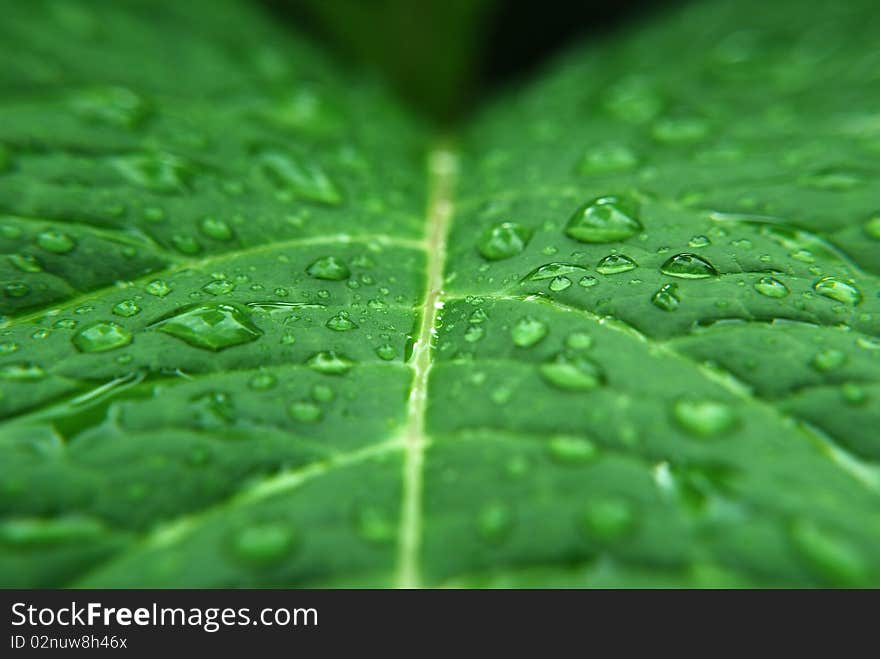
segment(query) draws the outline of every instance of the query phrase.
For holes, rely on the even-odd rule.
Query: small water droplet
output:
[[[212,295],[218,296],[227,294],[233,292],[237,286],[234,283],[226,279],[216,279],[203,286],[202,290]]]
[[[313,278],[322,280],[339,281],[350,278],[350,271],[346,263],[342,260],[334,256],[326,256],[317,259],[310,264],[306,270],[307,274]]]
[[[847,382],[842,385],[841,390],[844,400],[851,405],[862,405],[867,399],[867,395],[864,389],[856,383]]]
[[[260,337],[262,333],[254,324],[250,314],[245,308],[235,304],[210,302],[185,308],[174,315],[155,324],[159,331],[169,334],[182,340],[193,347],[215,351],[250,342]]]
[[[339,311],[339,312],[326,321],[325,326],[329,329],[340,332],[357,329],[358,325],[353,321],[352,321],[348,312],[344,311]]]
[[[145,290],[148,294],[159,297],[166,297],[172,290],[165,280],[157,279],[150,282],[145,286]]]
[[[8,363],[0,366],[0,379],[29,381],[42,379],[45,375],[44,369],[40,366],[31,362],[17,362],[13,363]]]
[[[187,255],[193,255],[198,253],[202,250],[201,246],[196,239],[188,235],[176,234],[171,237],[172,245],[180,252]]]
[[[636,167],[638,163],[638,158],[634,151],[623,144],[606,143],[594,146],[586,152],[577,167],[579,173],[586,175],[628,171]]]
[[[202,219],[199,225],[200,231],[206,236],[215,240],[222,241],[229,241],[233,236],[233,231],[229,225],[225,220],[220,219],[210,216]]]
[[[522,282],[547,280],[573,274],[576,275],[586,271],[586,268],[576,265],[564,263],[550,263],[541,266],[532,271],[522,279]]]
[[[517,346],[525,348],[531,347],[541,341],[549,332],[547,324],[539,319],[530,316],[526,316],[518,320],[511,329],[511,336],[513,343]]]
[[[707,236],[701,235],[695,235],[689,240],[688,245],[693,248],[698,248],[707,246],[711,244],[710,240]]]
[[[500,503],[490,503],[483,507],[479,514],[478,525],[480,534],[484,540],[492,544],[498,544],[506,540],[513,528],[515,519],[511,509],[507,505]]]
[[[394,359],[397,355],[396,351],[392,345],[388,344],[384,344],[377,347],[375,351],[379,358],[385,361],[390,361]]]
[[[592,336],[584,332],[573,332],[566,337],[565,344],[567,348],[577,351],[589,349],[593,345],[593,340]]]
[[[312,387],[312,398],[317,402],[321,402],[325,403],[330,402],[335,398],[335,393],[332,388],[325,384],[317,384]]]
[[[688,279],[695,279],[708,278],[718,276],[719,273],[709,261],[695,254],[689,253],[680,253],[671,257],[660,267],[660,271],[664,274],[671,276]]]
[[[737,417],[729,405],[718,401],[703,399],[692,399],[684,398],[676,401],[672,407],[673,416],[678,425],[691,435],[703,438],[718,436],[732,429],[737,423]]]
[[[593,276],[587,276],[583,277],[579,279],[578,283],[581,287],[586,288],[590,288],[597,285],[599,282],[597,278]]]
[[[80,352],[89,353],[102,352],[122,347],[131,343],[133,338],[131,332],[118,324],[113,322],[106,322],[102,321],[86,325],[75,334],[72,339],[73,344]]]
[[[356,531],[360,537],[369,542],[378,543],[386,543],[394,539],[397,534],[397,528],[387,513],[377,508],[371,506],[362,508],[356,513],[355,524]]]
[[[272,373],[257,373],[250,379],[248,384],[251,389],[261,391],[268,390],[274,388],[277,383],[277,379]]]
[[[120,302],[113,306],[112,311],[113,314],[121,317],[130,317],[139,313],[141,309],[134,300],[128,299]]]
[[[837,278],[828,276],[820,279],[814,283],[813,288],[818,294],[830,299],[852,306],[858,305],[862,300],[862,295],[858,288],[852,284]]]
[[[840,350],[830,348],[819,351],[811,360],[810,365],[816,370],[820,372],[828,372],[837,369],[845,363],[847,358],[846,354]]]
[[[10,341],[5,341],[0,344],[0,355],[7,355],[15,352],[19,349],[19,345],[17,343]]]
[[[598,450],[594,443],[588,439],[577,437],[561,435],[552,437],[549,441],[547,446],[550,454],[553,459],[561,463],[568,464],[583,464],[591,461],[598,455]]]
[[[626,500],[615,498],[606,498],[592,501],[585,506],[581,519],[582,528],[589,537],[602,541],[608,542],[618,540],[629,532],[635,524],[635,516],[632,506]]]
[[[466,330],[464,334],[464,338],[466,342],[473,343],[478,341],[483,338],[485,334],[485,330],[482,326],[478,325],[470,325]]]
[[[550,281],[548,287],[550,291],[556,292],[560,292],[565,290],[569,288],[572,284],[571,280],[567,277],[563,276],[555,277]]]
[[[40,263],[34,255],[26,254],[13,254],[8,257],[9,262],[17,269],[22,272],[29,273],[38,273],[43,271],[42,265]]]
[[[316,422],[321,419],[322,415],[321,408],[309,401],[299,401],[293,403],[289,406],[288,411],[291,417],[298,421],[308,423]]]
[[[479,324],[484,322],[488,320],[488,315],[483,309],[479,309],[474,310],[469,317],[468,322],[472,324]]]
[[[677,284],[665,284],[658,290],[654,294],[651,299],[653,305],[665,311],[673,311],[677,309],[680,303],[677,291]]]
[[[187,187],[194,173],[189,163],[177,156],[167,153],[134,155],[116,158],[112,162],[121,175],[131,183],[138,186],[163,192],[178,192]]]
[[[582,205],[573,213],[566,226],[565,231],[568,236],[578,241],[588,243],[604,243],[622,241],[640,232],[643,228],[638,218],[638,206],[636,202],[626,198],[614,196],[607,196],[594,199]]]
[[[789,295],[789,291],[787,287],[784,283],[773,277],[769,276],[763,276],[754,285],[754,289],[761,294],[768,297],[778,299],[783,298]]]
[[[307,362],[307,365],[314,370],[321,373],[331,375],[340,375],[349,371],[353,367],[353,362],[344,356],[332,351],[322,351],[311,356]]]
[[[865,233],[871,238],[875,240],[880,240],[880,214],[877,214],[868,219],[863,226]]]
[[[522,253],[532,236],[531,230],[517,223],[511,222],[505,222],[489,226],[482,234],[477,245],[479,251],[484,258],[491,261],[506,259]]]
[[[540,366],[540,373],[546,381],[560,389],[571,391],[584,391],[596,388],[604,383],[604,375],[598,364],[585,356],[565,352],[557,354],[554,358]]]
[[[290,553],[295,546],[296,536],[292,528],[277,522],[267,522],[250,526],[240,531],[235,535],[232,545],[235,556],[243,562],[259,566],[271,565],[289,557]]]
[[[611,254],[600,260],[596,267],[598,273],[605,275],[619,274],[633,270],[638,267],[636,262],[629,257],[623,254]]]
[[[76,242],[74,238],[67,234],[59,231],[47,230],[38,234],[36,241],[39,247],[47,251],[57,254],[64,254],[73,250],[76,246]]]

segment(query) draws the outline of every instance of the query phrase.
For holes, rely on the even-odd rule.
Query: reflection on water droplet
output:
[[[322,415],[321,409],[314,403],[307,401],[300,401],[292,403],[289,407],[288,411],[291,417],[298,421],[308,423],[316,422],[321,419]]]
[[[323,374],[336,375],[344,374],[352,368],[353,362],[344,356],[332,351],[323,351],[313,355],[306,363],[312,369]]]
[[[754,285],[754,289],[761,294],[768,297],[778,299],[786,297],[790,292],[784,283],[773,277],[765,276],[759,279]]]
[[[132,342],[132,336],[131,332],[118,324],[113,322],[97,322],[85,326],[74,335],[72,339],[73,344],[80,352],[89,353],[102,352],[122,347]]]
[[[568,236],[578,241],[586,243],[606,243],[624,240],[643,230],[638,218],[638,205],[634,200],[615,196],[607,196],[594,199],[580,206],[569,219],[565,231]]]
[[[600,260],[596,267],[598,273],[605,275],[619,274],[633,270],[638,267],[634,260],[623,254],[611,254]]]
[[[222,241],[229,241],[233,236],[233,232],[227,221],[209,216],[202,219],[199,225],[200,231],[206,236],[215,240]]]
[[[216,279],[203,286],[201,289],[210,294],[215,296],[228,294],[234,291],[236,287],[234,283],[225,279]]]
[[[565,290],[569,288],[572,283],[568,277],[560,276],[558,277],[554,277],[550,282],[548,286],[549,290],[556,292],[560,292]]]
[[[531,347],[541,341],[548,333],[548,327],[546,323],[536,318],[530,316],[526,316],[517,321],[511,328],[511,336],[513,343],[517,346],[525,348]]]
[[[583,464],[591,461],[598,455],[598,450],[594,443],[585,438],[561,435],[553,437],[548,441],[548,449],[551,456],[555,461],[565,464]]]
[[[693,436],[704,438],[718,436],[734,428],[737,423],[737,418],[731,407],[724,403],[717,401],[705,399],[698,400],[683,398],[674,402],[672,410],[674,419],[680,427]]]
[[[482,233],[477,244],[478,250],[483,257],[491,261],[507,259],[522,253],[532,236],[532,230],[513,222],[503,222],[489,227]]]
[[[828,276],[820,279],[814,283],[813,288],[818,294],[830,299],[852,306],[858,305],[862,300],[862,295],[858,288],[852,284],[837,278]]]
[[[558,388],[569,391],[584,391],[596,388],[604,383],[604,375],[598,364],[585,356],[563,352],[558,354],[549,361],[540,366],[540,373],[546,381]]]
[[[150,282],[145,286],[145,290],[148,294],[160,297],[164,297],[171,293],[172,288],[163,280],[157,279]]]
[[[694,235],[689,241],[688,245],[693,248],[698,248],[707,246],[711,244],[711,242],[709,238],[703,235]]]
[[[680,303],[677,291],[677,284],[664,284],[659,290],[655,292],[651,299],[653,305],[665,311],[673,311],[677,309]]]
[[[116,304],[112,309],[112,314],[122,317],[130,317],[139,313],[141,309],[134,301],[135,300],[124,300]]]
[[[68,253],[75,248],[76,242],[74,238],[67,234],[59,231],[47,230],[38,234],[36,241],[39,247],[47,251],[58,254]]]
[[[155,324],[158,330],[176,337],[194,347],[216,351],[254,341],[263,334],[254,324],[250,314],[247,309],[236,304],[211,302],[184,308],[176,314]]]
[[[709,261],[695,254],[687,253],[680,253],[671,257],[661,266],[660,271],[664,274],[671,276],[688,279],[695,279],[708,278],[718,276],[719,273]]]
[[[350,277],[350,271],[346,263],[342,260],[334,256],[326,256],[317,259],[310,264],[306,270],[307,274],[313,278],[324,280],[339,281],[344,280]]]
[[[344,311],[339,311],[339,312],[326,321],[325,326],[329,329],[340,332],[357,329],[358,325],[353,321],[352,321],[348,312]]]

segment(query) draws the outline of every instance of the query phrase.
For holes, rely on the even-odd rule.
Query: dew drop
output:
[[[634,151],[625,145],[612,143],[606,143],[595,146],[586,152],[577,167],[579,173],[586,175],[628,171],[636,167],[638,163],[638,158]]]
[[[350,278],[350,271],[346,263],[342,260],[334,256],[326,256],[317,259],[310,264],[306,270],[307,274],[313,278],[322,280],[339,281]]]
[[[200,231],[206,236],[215,240],[222,241],[229,241],[233,236],[233,232],[227,221],[209,216],[202,219],[199,225]]]
[[[374,350],[379,358],[385,361],[389,361],[393,360],[396,356],[396,351],[392,345],[388,344],[384,344],[379,346]]]
[[[599,283],[597,277],[587,275],[579,279],[578,283],[581,287],[586,288],[590,288],[597,285]]]
[[[249,381],[248,385],[252,390],[263,391],[274,388],[277,383],[277,379],[272,373],[256,373]]]
[[[600,260],[596,267],[597,272],[604,275],[618,274],[634,270],[638,267],[635,261],[623,254],[611,254]]]
[[[21,298],[27,296],[30,292],[30,288],[25,282],[13,281],[5,284],[3,288],[5,296],[12,298]]]
[[[604,383],[604,375],[599,366],[593,360],[581,355],[562,352],[557,354],[554,358],[540,366],[540,373],[547,382],[560,389],[571,391],[584,391],[596,388]]]
[[[664,274],[680,278],[689,279],[697,279],[708,278],[718,276],[718,272],[710,262],[703,258],[695,254],[689,253],[680,253],[671,257],[660,267],[660,271]]]
[[[846,355],[842,350],[828,348],[818,352],[811,360],[810,365],[816,370],[820,372],[828,372],[836,369],[843,365],[847,359]]]
[[[122,176],[127,180],[135,185],[163,192],[176,192],[186,188],[193,175],[193,170],[187,162],[176,156],[166,153],[135,155],[115,159],[113,163]]]
[[[474,310],[469,317],[468,322],[472,324],[479,324],[484,322],[488,320],[488,315],[483,309],[479,309]]]
[[[703,235],[695,235],[689,240],[688,245],[693,248],[698,248],[707,246],[711,244],[710,240],[707,236]]]
[[[172,290],[165,280],[157,279],[150,282],[145,286],[145,290],[148,294],[159,297],[166,297]]]
[[[511,337],[514,344],[519,347],[526,348],[533,346],[542,340],[548,333],[548,327],[546,323],[529,315],[518,320],[511,328]]]
[[[586,243],[606,243],[624,240],[640,232],[643,228],[638,218],[638,206],[636,202],[626,198],[614,196],[607,196],[594,199],[580,206],[573,214],[567,223],[565,231],[568,236],[578,241]]]
[[[506,540],[513,528],[514,524],[514,517],[512,511],[507,505],[500,503],[492,503],[483,507],[479,514],[478,523],[479,533],[484,540],[492,544],[498,544]]]
[[[565,290],[569,288],[572,284],[571,280],[567,277],[563,276],[555,277],[550,281],[548,287],[550,291],[556,292],[560,292]]]
[[[31,362],[16,362],[14,363],[8,363],[0,366],[0,379],[22,381],[30,381],[42,379],[45,375],[44,369],[40,366]]]
[[[819,295],[852,306],[858,305],[862,299],[862,295],[858,288],[852,284],[831,276],[823,277],[813,284],[813,288]]]
[[[258,160],[261,170],[272,183],[281,190],[288,190],[301,199],[329,205],[339,205],[342,201],[342,195],[337,186],[317,163],[304,163],[290,156],[278,151],[268,151],[259,155]]]
[[[91,353],[102,352],[122,347],[131,343],[133,338],[131,332],[118,324],[113,322],[107,322],[101,321],[84,326],[73,336],[72,341],[77,350],[84,353]]]
[[[355,322],[351,320],[349,313],[345,311],[339,311],[339,312],[326,321],[325,325],[328,329],[339,332],[354,330],[358,328],[358,326]]]
[[[674,419],[680,427],[693,436],[704,438],[718,436],[732,429],[737,423],[737,418],[733,411],[727,404],[707,399],[679,399],[673,405],[672,411]]]
[[[651,299],[653,305],[662,310],[667,311],[673,311],[677,309],[680,303],[677,291],[677,284],[666,284],[654,293]]]
[[[503,222],[488,227],[482,234],[476,246],[483,257],[492,261],[505,259],[516,256],[522,253],[532,236],[531,230],[517,223],[511,222]]]
[[[202,248],[196,239],[191,236],[179,234],[176,234],[171,237],[171,242],[176,249],[183,254],[192,255],[199,253]]]
[[[466,330],[464,334],[464,340],[469,343],[473,343],[478,341],[482,339],[485,335],[485,331],[484,327],[477,325],[470,325]]]
[[[40,263],[34,255],[24,254],[13,254],[8,257],[11,264],[17,269],[22,272],[29,273],[38,273],[43,271],[42,265]]]
[[[159,331],[172,335],[197,348],[217,351],[256,340],[262,333],[254,324],[250,314],[245,308],[235,304],[210,302],[185,308],[176,314],[156,324]]]
[[[535,281],[539,281],[561,277],[567,275],[576,275],[586,271],[586,268],[576,265],[564,263],[550,263],[541,266],[532,271],[522,279],[522,282]]]
[[[11,354],[15,352],[19,349],[19,345],[17,343],[10,341],[7,341],[0,343],[0,355],[6,355]]]
[[[67,234],[59,231],[47,230],[38,234],[36,240],[38,246],[43,249],[52,253],[59,254],[64,254],[73,250],[76,246],[76,242],[74,238]]]
[[[349,371],[353,367],[353,362],[344,356],[332,351],[322,351],[311,356],[307,362],[307,366],[314,370],[323,374],[334,375],[340,375]]]
[[[120,302],[113,306],[112,311],[113,314],[121,317],[130,317],[139,313],[141,309],[134,300],[127,299]]]
[[[261,566],[271,565],[288,557],[295,545],[296,537],[292,529],[279,523],[268,522],[250,526],[238,532],[232,542],[233,551],[237,558],[246,563]]]
[[[626,500],[615,498],[607,498],[590,502],[584,509],[581,518],[582,528],[589,537],[604,541],[614,541],[624,536],[634,527],[635,517],[632,506]]]
[[[759,293],[765,296],[778,299],[783,298],[789,295],[789,291],[787,287],[784,283],[773,277],[769,276],[763,276],[754,285],[754,289]]]
[[[565,343],[566,347],[572,350],[579,351],[589,349],[593,343],[593,339],[591,335],[584,332],[573,332],[566,337]]]
[[[577,437],[561,435],[553,437],[549,440],[547,447],[550,455],[555,461],[565,464],[583,464],[591,461],[597,456],[598,450],[594,443],[588,439]]]
[[[228,294],[235,290],[236,286],[234,283],[226,279],[216,279],[203,286],[201,289],[210,294],[215,296]]]
[[[880,240],[880,214],[877,214],[868,219],[863,226],[865,233],[871,238],[875,240]]]
[[[322,410],[315,404],[308,401],[299,401],[293,403],[288,407],[288,411],[291,417],[296,420],[301,422],[310,423],[316,422],[320,420],[322,416]]]

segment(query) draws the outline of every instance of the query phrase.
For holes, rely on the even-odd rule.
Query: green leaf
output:
[[[871,2],[695,2],[615,40],[570,51],[535,82],[502,96],[461,127],[456,139],[438,139],[375,84],[339,70],[296,33],[276,26],[259,10],[232,2],[17,3],[0,24],[0,88],[0,240],[3,245],[0,356],[0,584],[6,586],[181,587],[251,586],[880,586],[880,233],[877,20]]]

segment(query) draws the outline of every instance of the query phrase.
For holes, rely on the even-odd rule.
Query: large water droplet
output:
[[[488,227],[482,234],[477,245],[479,251],[483,257],[489,260],[500,260],[512,257],[522,253],[531,238],[532,230],[513,222],[504,222]]]
[[[686,432],[697,437],[706,438],[720,435],[732,429],[737,423],[737,417],[729,405],[718,401],[703,399],[698,400],[684,398],[674,402],[672,410],[674,419]]]
[[[247,563],[262,566],[270,565],[278,562],[289,556],[295,544],[296,536],[292,528],[280,523],[269,522],[247,527],[236,534],[232,542],[233,551],[237,558]]]
[[[638,204],[634,201],[626,198],[614,196],[606,196],[589,201],[578,208],[568,221],[565,231],[567,235],[578,241],[588,243],[606,243],[624,240],[641,231],[643,227],[638,218]]]
[[[596,267],[597,272],[606,275],[619,274],[633,270],[638,267],[636,262],[629,257],[623,254],[611,254],[600,260]]]
[[[59,231],[47,230],[38,234],[36,240],[38,246],[47,251],[58,254],[63,254],[69,252],[75,248],[76,242],[74,238],[67,234]]]
[[[328,329],[339,332],[353,330],[358,328],[358,326],[355,322],[351,320],[349,313],[345,311],[340,311],[328,320],[325,325]]]
[[[310,264],[306,270],[308,275],[316,279],[336,281],[344,280],[350,277],[350,271],[346,263],[342,260],[334,256],[325,256],[317,259]]]
[[[517,346],[525,348],[531,347],[541,341],[548,333],[548,327],[546,323],[539,319],[530,316],[526,316],[518,320],[511,328],[511,336],[513,343]]]
[[[570,391],[585,391],[598,387],[604,383],[604,375],[600,367],[592,360],[582,355],[562,352],[558,354],[551,360],[540,366],[540,372],[544,379],[558,388]]]
[[[754,285],[754,289],[761,294],[768,297],[777,299],[786,297],[789,293],[787,286],[782,282],[775,278],[770,276],[763,276]]]
[[[313,355],[307,362],[307,365],[314,370],[321,373],[331,375],[340,375],[349,371],[353,367],[353,362],[344,356],[332,351],[323,351]]]
[[[828,276],[820,279],[814,283],[813,288],[818,294],[830,299],[853,306],[858,305],[862,299],[862,295],[858,288],[852,284],[835,277]]]
[[[671,257],[660,267],[660,271],[664,274],[671,276],[688,279],[695,279],[708,278],[718,276],[719,273],[709,261],[695,254],[689,253],[680,253]]]
[[[132,335],[130,331],[116,323],[103,321],[90,324],[82,328],[73,336],[72,341],[74,345],[80,352],[89,353],[102,352],[122,347],[132,342]]]
[[[673,311],[678,308],[680,301],[678,296],[676,284],[664,284],[659,290],[655,292],[651,299],[652,303],[657,307],[665,311]]]
[[[194,347],[216,351],[256,340],[263,334],[254,324],[250,314],[244,307],[230,303],[205,303],[186,308],[172,317],[161,321],[155,325],[161,331],[176,337]]]

